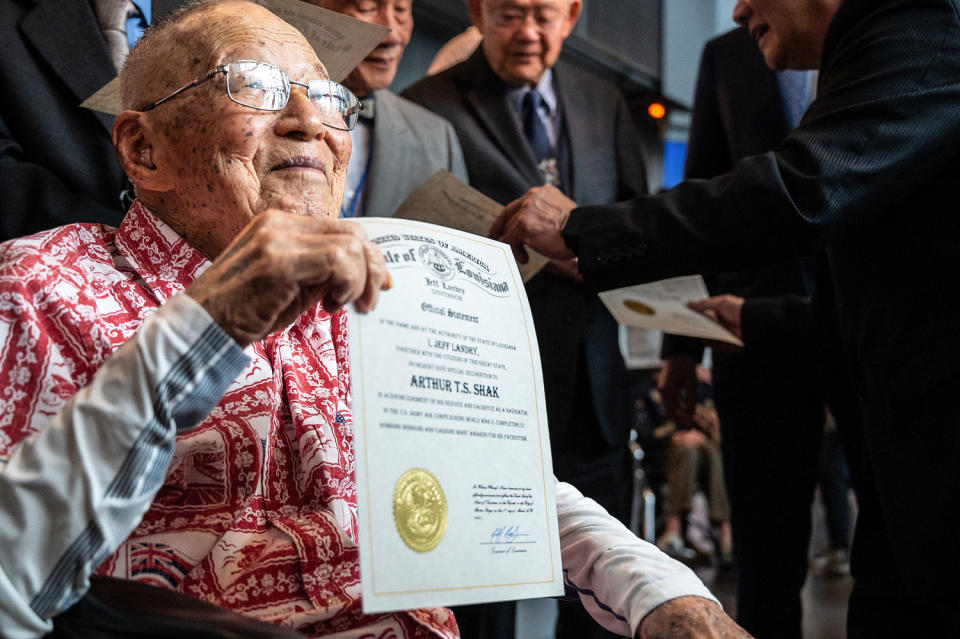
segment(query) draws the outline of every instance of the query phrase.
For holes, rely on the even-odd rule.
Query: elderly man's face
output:
[[[560,53],[564,41],[573,29],[581,9],[581,0],[469,0],[471,18],[483,36],[483,51],[494,72],[507,83],[513,85],[535,85],[546,71],[554,65]]]
[[[410,41],[414,24],[412,12],[412,0],[307,0],[314,4],[368,22],[381,25],[390,29],[390,33],[357,67],[343,83],[358,96],[363,96],[373,91],[384,89],[392,83],[405,48]]]
[[[827,28],[842,0],[738,0],[733,12],[733,18],[739,24],[746,27],[757,42],[768,66],[775,70],[790,69],[814,69],[819,67],[821,51]]]
[[[156,116],[160,134],[154,147],[154,156],[177,173],[174,188],[177,209],[192,212],[185,230],[205,246],[223,247],[257,214],[269,208],[316,216],[336,217],[339,213],[351,147],[349,133],[327,127],[302,87],[292,84],[289,101],[283,111],[262,111],[233,102],[227,95],[225,77],[220,75],[147,113]],[[271,63],[288,74],[291,80],[304,82],[328,76],[309,44],[296,30],[272,14],[250,4],[224,4],[204,13],[206,24],[204,36],[211,44],[212,56],[199,52],[185,73],[189,80],[217,66],[241,59]]]

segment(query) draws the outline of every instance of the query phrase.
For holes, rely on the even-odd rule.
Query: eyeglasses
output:
[[[348,89],[339,83],[324,79],[317,79],[304,83],[291,80],[285,72],[270,63],[248,60],[241,60],[218,66],[193,82],[146,107],[142,111],[149,111],[180,94],[205,82],[221,73],[225,74],[227,95],[233,102],[259,110],[270,111],[281,111],[289,101],[291,84],[305,87],[308,96],[326,126],[339,130],[350,131],[355,127],[361,110],[360,102]]]
[[[517,29],[525,26],[532,17],[538,30],[549,31],[560,25],[565,16],[564,12],[558,7],[551,5],[540,5],[529,7],[524,7],[508,2],[500,6],[490,9],[494,24],[498,27],[502,28]]]

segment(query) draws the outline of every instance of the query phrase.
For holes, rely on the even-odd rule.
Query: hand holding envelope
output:
[[[707,300],[709,295],[701,275],[674,278],[602,292],[598,295],[618,322],[627,326],[661,330],[668,333],[702,338],[740,346],[744,346],[739,337],[725,327],[724,322],[732,322],[738,315],[729,300],[713,301]],[[699,303],[703,309],[722,312],[722,322],[694,310]]]
[[[741,315],[744,298],[731,295],[720,295],[697,301],[691,302],[687,305],[693,310],[702,313],[713,319],[739,339],[743,340],[741,320]]]

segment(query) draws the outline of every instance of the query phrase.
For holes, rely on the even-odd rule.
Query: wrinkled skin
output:
[[[412,9],[413,0],[306,0],[312,4],[371,23],[387,27],[391,30],[384,39],[349,75],[343,82],[356,96],[364,96],[374,91],[387,88],[393,81],[404,51],[411,38],[414,24]]]
[[[227,95],[222,74],[149,111],[124,111],[114,124],[114,146],[144,205],[215,263],[186,290],[242,346],[290,322],[319,299],[331,313],[351,301],[362,312],[375,306],[378,291],[390,285],[381,252],[367,241],[362,231],[335,219],[339,211],[351,147],[349,133],[327,127],[301,87],[294,86],[287,106],[280,112],[261,111],[235,103]],[[153,95],[142,103],[149,104],[221,64],[246,58],[272,63],[300,82],[327,77],[327,72],[301,34],[274,15],[252,4],[230,2],[211,6],[185,19],[163,50],[163,69],[154,85],[144,88]]]
[[[706,599],[693,596],[688,596],[671,600],[655,608],[642,622],[637,634],[638,639],[750,639],[751,635],[738,625],[716,604]]]
[[[582,8],[582,0],[468,0],[468,8],[472,22],[483,35],[482,48],[493,71],[508,84],[516,86],[537,84],[547,70],[557,62],[564,41],[575,25]]]

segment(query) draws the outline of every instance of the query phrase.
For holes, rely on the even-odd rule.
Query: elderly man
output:
[[[413,28],[412,0],[308,0],[312,4],[389,28],[389,34],[343,82],[365,104],[359,123],[351,133],[353,149],[348,170],[345,196],[341,211],[342,217],[365,216],[390,216],[409,194],[435,172],[444,168],[466,182],[467,175],[459,142],[450,124],[427,110],[389,91],[405,48],[410,40]]]
[[[621,95],[613,88],[573,67],[556,64],[564,42],[583,9],[581,0],[469,0],[470,19],[484,37],[478,50],[467,60],[439,74],[420,80],[403,94],[452,122],[463,147],[471,185],[498,202],[508,202],[538,184],[555,184],[576,201],[601,205],[647,193],[639,137]],[[595,295],[579,283],[572,263],[556,263],[528,283],[526,289],[539,338],[555,473],[559,479],[573,483],[624,522],[629,515],[628,398],[625,367],[619,356],[617,325]],[[596,625],[576,606],[561,605],[558,632],[577,637],[591,636]],[[493,636],[510,637],[512,613],[505,611],[507,631]]]
[[[944,515],[960,505],[960,437],[951,390],[956,387],[960,337],[956,329],[957,296],[945,289],[960,277],[956,253],[956,177],[960,168],[960,2],[956,0],[739,0],[733,15],[757,40],[769,67],[820,68],[818,95],[798,127],[775,152],[742,160],[730,174],[708,181],[689,181],[664,194],[606,208],[570,211],[576,206],[556,191],[540,190],[509,206],[491,232],[514,243],[519,252],[523,243],[558,259],[579,255],[581,273],[592,288],[603,289],[689,272],[727,269],[777,260],[827,245],[840,333],[863,411],[866,471],[851,567],[856,580],[849,611],[850,637],[960,636],[955,528]],[[750,326],[743,322],[743,337],[750,340]]]
[[[122,75],[124,110],[112,129],[116,152],[139,196],[119,228],[76,224],[0,245],[0,337],[4,394],[0,408],[0,624],[6,637],[33,637],[49,629],[49,619],[81,596],[92,572],[159,585],[314,637],[457,637],[456,620],[443,608],[366,616],[361,610],[356,538],[356,493],[352,453],[345,304],[366,312],[390,282],[382,256],[353,224],[337,220],[358,105],[349,90],[328,80],[323,66],[300,33],[257,4],[229,0],[195,5],[148,32],[132,54]],[[689,636],[743,636],[692,573],[638,540],[570,485],[557,484],[562,553],[570,584],[581,588],[585,604],[602,623],[626,633],[655,638],[681,626]]]

